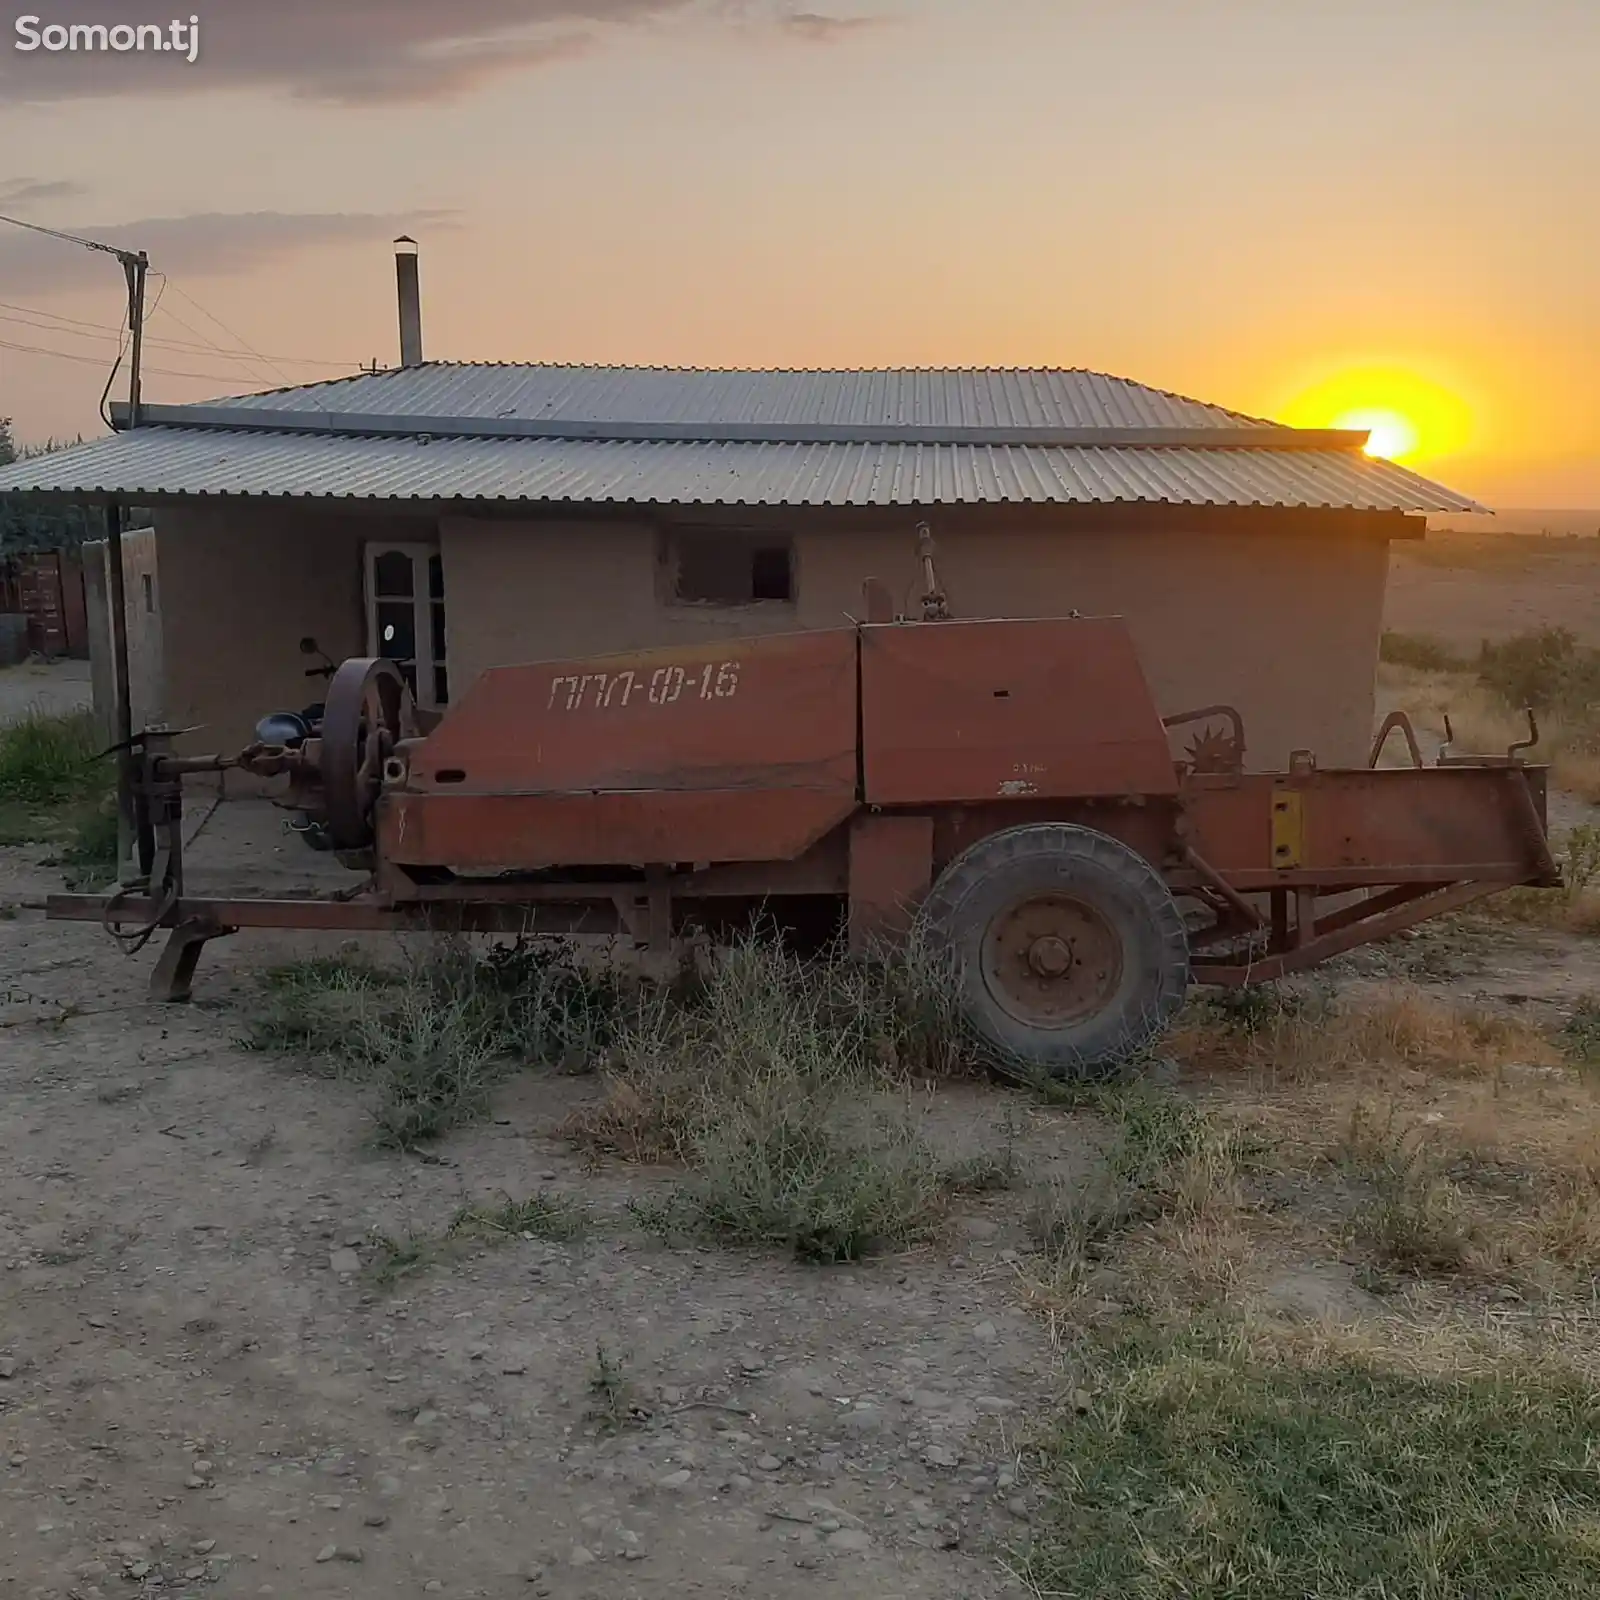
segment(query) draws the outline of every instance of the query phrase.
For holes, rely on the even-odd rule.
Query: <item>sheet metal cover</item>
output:
[[[525,794],[605,791],[807,788],[854,796],[856,776],[856,643],[854,629],[839,629],[710,641],[601,657],[492,668],[483,673],[425,742],[414,763],[408,788],[444,794]]]
[[[786,861],[796,858],[855,809],[852,794],[793,787],[772,789],[690,789],[572,794],[457,796],[402,794],[386,796],[379,809],[380,848],[385,859],[401,865],[444,866],[467,876],[558,867]]]
[[[1118,618],[972,621],[868,626],[862,631],[862,696],[866,800],[876,804],[1175,794],[1178,782],[1166,735],[1126,625]]]
[[[1403,882],[1430,875],[1441,878],[1507,875],[1518,881],[1537,872],[1540,852],[1533,828],[1539,817],[1536,786],[1531,821],[1524,786],[1530,776],[1536,785],[1541,775],[1507,768],[1325,769],[1303,779],[1253,774],[1243,785],[1194,781],[1186,788],[1186,808],[1193,830],[1194,847],[1215,868],[1233,875],[1273,867],[1270,827],[1262,825],[1274,794],[1300,795],[1305,846],[1293,866],[1307,874],[1371,868],[1373,882]]]

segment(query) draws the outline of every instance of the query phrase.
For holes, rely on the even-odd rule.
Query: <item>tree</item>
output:
[[[0,556],[71,547],[100,534],[100,517],[94,507],[0,496]],[[16,447],[11,418],[0,417],[0,466],[69,447],[69,441],[50,441],[39,447]]]

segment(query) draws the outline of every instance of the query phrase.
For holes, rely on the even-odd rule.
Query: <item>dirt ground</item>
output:
[[[52,923],[25,909],[0,925],[0,1252],[6,1312],[0,1335],[0,1596],[457,1594],[463,1596],[839,1595],[954,1599],[1014,1593],[1000,1558],[1027,1530],[1033,1500],[1017,1473],[1016,1419],[1039,1410],[1052,1386],[1052,1351],[1015,1290],[1019,1221],[974,1202],[941,1249],[826,1272],[732,1252],[665,1249],[629,1224],[625,1203],[664,1181],[651,1171],[587,1168],[552,1131],[588,1088],[585,1080],[527,1075],[501,1100],[493,1123],[452,1136],[437,1162],[372,1153],[359,1091],[293,1071],[236,1043],[257,971],[292,951],[265,934],[210,946],[197,1003],[179,1010],[144,1004],[148,958],[124,960],[97,927]],[[517,1240],[379,1293],[364,1278],[376,1237],[437,1231],[463,1202],[543,1190],[582,1194],[604,1224],[575,1245]],[[951,1142],[1017,1140],[1058,1161],[1083,1144],[1068,1119],[989,1088],[944,1093],[926,1112]],[[247,804],[225,807],[196,847],[196,887],[248,886],[236,865],[246,835],[271,847],[270,814]],[[0,900],[14,905],[58,886],[39,849],[0,852]],[[625,1424],[614,1430],[592,1417],[599,1364],[620,1371]],[[267,886],[296,882],[288,865]]]
[[[36,662],[0,669],[0,724],[18,720],[32,711],[54,714],[86,709],[92,700],[88,662],[60,661],[47,664]]]
[[[1547,539],[1498,535],[1440,535],[1418,543],[1392,545],[1384,625],[1397,632],[1433,635],[1461,652],[1472,653],[1484,639],[1498,640],[1523,631],[1552,626],[1568,628],[1587,644],[1600,644],[1600,537]]]

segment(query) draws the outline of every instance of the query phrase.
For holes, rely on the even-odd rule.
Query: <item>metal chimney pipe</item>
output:
[[[400,361],[403,369],[423,365],[423,354],[418,257],[416,241],[407,235],[395,239],[400,349]]]

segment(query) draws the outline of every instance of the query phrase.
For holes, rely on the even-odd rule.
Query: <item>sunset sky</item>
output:
[[[11,20],[167,22],[165,1],[17,0],[0,17],[0,212],[146,249],[157,271],[146,398],[174,401],[308,380],[396,359],[391,237],[406,230],[420,239],[428,357],[746,366],[1051,365],[1093,367],[1291,423],[1375,425],[1407,464],[1502,507],[1600,507],[1600,0],[807,0],[181,0],[200,20],[200,59],[16,52]],[[0,406],[25,440],[93,431],[121,308],[120,273],[112,260],[0,225]],[[275,360],[232,359],[214,348],[244,344]]]

